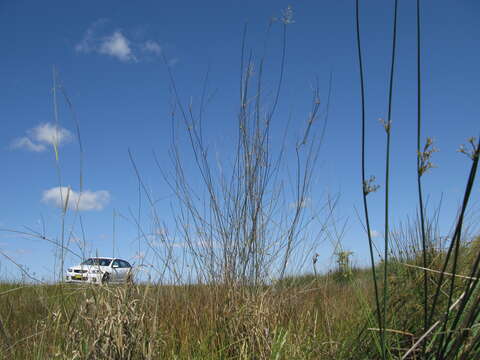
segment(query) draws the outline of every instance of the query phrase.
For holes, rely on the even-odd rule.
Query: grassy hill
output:
[[[371,269],[352,269],[348,279],[336,272],[320,275],[307,275],[286,278],[278,283],[261,286],[191,285],[175,286],[142,284],[118,286],[35,285],[4,283],[0,285],[1,357],[5,359],[158,359],[162,358],[185,359],[379,359],[379,331],[376,319]],[[422,260],[414,253],[402,258],[394,257],[390,264],[387,342],[389,358],[397,358],[412,346],[422,333],[422,270],[418,267]],[[478,238],[476,242],[463,246],[456,274],[467,274],[478,251],[480,242]],[[451,341],[463,334],[462,349],[478,353],[478,326],[466,330],[460,328]],[[441,319],[448,302],[448,289],[452,276],[445,276],[434,318]],[[457,276],[453,291],[454,300],[460,296],[470,279]],[[477,314],[471,311],[480,297],[476,290],[463,313],[462,319]],[[438,252],[432,260],[432,270],[439,269],[446,252]],[[439,281],[441,274],[429,270],[429,283],[434,284]],[[440,333],[436,331],[424,344],[434,344]],[[414,359],[423,350],[420,346],[410,358]],[[428,302],[433,302],[434,294],[433,288]],[[384,264],[378,264],[378,274]]]

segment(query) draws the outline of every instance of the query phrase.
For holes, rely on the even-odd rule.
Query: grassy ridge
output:
[[[162,358],[199,359],[371,359],[379,357],[380,331],[376,327],[373,288],[368,269],[352,271],[349,280],[336,273],[318,276],[310,275],[286,278],[279,283],[270,286],[242,287],[203,285],[168,286],[164,285],[98,286],[0,284],[0,315],[3,325],[1,355],[4,359],[154,359]],[[391,260],[388,282],[391,289],[388,312],[390,328],[386,330],[389,355],[395,359],[413,344],[422,328],[422,270],[415,267],[423,261],[420,256],[411,255],[408,259],[404,257]],[[478,244],[464,246],[459,268],[465,269],[478,248]],[[443,252],[436,255],[437,267],[441,267]],[[431,271],[429,281],[438,281],[439,275]],[[463,281],[460,277],[456,291],[457,296]],[[447,296],[442,296],[441,301],[446,302]]]
[[[363,322],[367,300],[365,296],[372,290],[364,276],[359,276],[348,284],[338,283],[326,276],[313,280],[302,279],[302,284],[286,287],[242,288],[233,289],[228,287],[200,285],[180,286],[158,286],[138,285],[134,286],[84,287],[59,285],[23,286],[16,284],[3,284],[1,288],[2,298],[0,312],[6,331],[1,355],[7,358],[88,358],[194,358],[328,358],[342,354],[348,355],[348,338],[353,340]]]

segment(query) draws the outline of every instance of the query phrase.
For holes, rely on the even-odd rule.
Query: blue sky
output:
[[[168,153],[172,139],[171,105],[172,99],[164,56],[173,71],[182,101],[198,104],[206,72],[210,67],[209,92],[214,94],[205,118],[205,135],[212,147],[228,161],[233,149],[238,102],[239,57],[244,24],[248,23],[247,46],[258,57],[262,52],[268,22],[289,5],[293,6],[295,23],[288,26],[285,76],[273,136],[277,141],[290,118],[288,142],[292,144],[298,136],[310,110],[311,87],[318,76],[321,97],[326,102],[330,72],[333,78],[328,127],[310,195],[312,207],[321,207],[327,194],[341,194],[336,215],[339,224],[348,221],[342,246],[353,251],[356,263],[367,264],[367,241],[354,209],[361,211],[360,157],[360,110],[358,76],[354,31],[354,1],[243,1],[224,1],[60,2],[5,1],[0,3],[0,36],[3,48],[0,64],[0,115],[3,127],[0,133],[0,157],[2,165],[0,227],[21,230],[27,227],[41,231],[43,222],[50,237],[55,238],[60,234],[60,212],[57,206],[59,183],[51,133],[55,133],[52,88],[52,66],[56,68],[74,106],[80,126],[84,151],[84,191],[81,213],[87,240],[92,250],[104,255],[112,253],[113,211],[128,217],[138,211],[138,184],[128,156],[128,148],[132,151],[146,184],[159,203],[158,210],[165,222],[170,224],[174,205],[172,194],[163,180],[151,154],[154,149],[166,171],[171,168]],[[436,167],[423,178],[431,207],[443,196],[441,224],[445,235],[451,227],[471,162],[456,150],[469,136],[479,136],[480,53],[478,47],[480,3],[474,1],[423,0],[423,135],[433,137],[440,151],[433,156]],[[416,213],[416,142],[415,1],[400,1],[399,12],[397,62],[394,87],[392,141],[391,222],[397,223]],[[369,197],[372,213],[372,228],[381,235],[383,226],[384,132],[377,119],[386,116],[393,1],[371,0],[361,4],[362,37],[366,76],[368,173],[376,176],[381,189]],[[54,264],[53,247],[36,239],[30,239],[3,232],[0,236],[0,250],[28,267],[40,277],[50,278]],[[65,131],[57,135],[62,184],[79,192],[79,147],[71,114],[59,95],[59,127]],[[270,92],[275,88],[281,53],[281,26],[277,21],[272,28],[268,42],[265,83]],[[138,251],[137,228],[133,223],[117,215],[116,228],[117,254],[132,260]],[[333,248],[328,240],[314,245],[324,264],[328,264]],[[18,277],[18,271],[5,259],[0,259],[2,277]],[[153,232],[145,206],[142,211],[142,225]],[[178,145],[188,155],[186,139],[181,137]],[[478,185],[472,196],[473,204],[478,203]],[[194,167],[187,155],[184,162],[189,169]],[[80,231],[77,222],[74,231],[78,236]]]

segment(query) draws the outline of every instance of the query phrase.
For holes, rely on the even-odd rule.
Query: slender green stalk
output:
[[[368,193],[366,190],[367,181],[365,167],[366,169],[365,140],[365,90],[363,68],[360,33],[359,10],[359,0],[356,0],[356,35],[358,55],[360,80],[361,106],[361,120],[362,124],[361,141],[361,161],[363,205],[364,209],[365,217],[366,230],[368,238],[370,257],[374,287],[377,314],[379,327],[382,331],[380,333],[381,338],[383,339],[384,333],[382,326],[382,321],[378,287],[373,248],[373,241],[371,235],[367,198]],[[382,339],[382,355],[385,359],[384,341]]]
[[[449,344],[467,304],[469,301],[479,281],[472,278],[479,278],[477,273],[480,262],[480,254],[478,254],[471,271],[473,275],[467,284],[465,285],[464,296],[461,303],[454,320],[450,325],[447,338],[444,342],[447,325],[454,288],[454,276],[451,282],[447,311],[438,348],[438,358],[443,358]],[[477,170],[480,152],[480,136],[478,142],[472,153],[472,158],[473,162],[471,167],[460,214],[457,223],[455,231],[449,251],[455,244],[454,262],[452,272],[454,275],[456,273],[459,254],[459,248],[464,217],[474,183]],[[466,335],[462,332],[457,338],[455,342],[454,348],[459,348]],[[444,268],[448,262],[448,257],[445,261]],[[475,305],[471,314],[476,310]],[[440,281],[438,287],[442,285]],[[436,297],[434,304],[436,303]]]
[[[393,85],[395,65],[396,44],[397,22],[397,18],[398,0],[395,0],[394,7],[393,32],[392,47],[391,63],[389,84],[388,111],[387,120],[385,124],[385,128],[387,135],[385,174],[385,199],[384,242],[384,273],[383,296],[383,331],[385,332],[387,326],[386,315],[387,317],[388,297],[388,262],[389,240],[389,185],[390,181],[389,177],[390,171],[391,123],[393,91]],[[384,335],[383,341],[385,341],[385,337]],[[386,347],[384,343],[382,347]]]
[[[457,239],[459,242],[459,235],[463,224],[463,220],[475,180],[479,158],[480,137],[477,145],[476,152],[473,156],[473,161],[467,182],[464,196],[457,222],[451,242],[447,251],[438,282],[429,315],[428,323],[431,323],[436,309],[446,270],[453,250],[456,245]],[[461,313],[469,297],[465,296],[463,300],[457,315],[458,317]],[[475,271],[473,271],[471,277],[475,277]],[[474,265],[474,270],[477,268]]]
[[[58,111],[57,94],[56,96],[57,86],[57,71],[55,65],[52,70],[53,84],[53,102],[55,126],[54,138],[53,145],[55,156],[55,161],[59,186],[60,198],[62,206],[61,225],[61,237],[60,258],[59,281],[63,283],[64,259],[65,255],[64,251],[65,245],[65,222],[66,212],[68,208],[68,196],[69,190],[67,193],[67,198],[64,202],[63,193],[62,180],[60,164],[59,160],[58,143],[58,132],[59,126],[58,117],[59,119]]]
[[[465,315],[464,321],[462,323],[460,329],[457,329],[458,322],[462,316],[465,306],[469,301],[479,282],[478,277],[477,280],[472,280],[468,285],[467,291],[463,293],[466,295],[462,298],[462,302],[460,308],[457,312],[457,315],[454,321],[450,327],[450,331],[446,340],[442,355],[445,358],[453,358],[449,355],[463,347],[460,345],[468,345],[464,342],[470,337],[469,331],[465,331],[465,329],[472,329],[476,320],[478,318],[480,311],[480,297],[477,297],[474,303],[470,305],[470,313]],[[475,343],[478,349],[478,339],[480,335],[477,332],[476,339],[469,339],[468,342],[470,344],[469,349],[463,351],[463,357],[460,359],[467,359],[469,350],[472,350],[472,345]],[[455,339],[452,339],[452,334],[456,332],[460,334]],[[480,254],[474,267],[478,269],[478,260],[480,260]],[[448,352],[446,351],[447,347],[451,348]]]
[[[455,282],[456,276],[452,276],[451,278],[448,296],[447,312],[443,324],[439,344],[437,351],[437,359],[443,359],[445,334],[447,330],[447,326],[449,318],[450,309],[453,299],[453,295],[455,287]],[[463,216],[460,216],[458,224],[458,229],[456,239],[452,240],[455,244],[454,250],[453,263],[451,273],[455,275],[457,273],[458,259],[460,251],[461,233],[463,225]]]
[[[421,176],[422,178],[421,163],[421,95],[422,88],[421,85],[421,43],[420,12],[420,0],[417,0],[416,4],[417,6],[417,75],[417,177],[418,195],[420,218],[422,242],[423,263],[424,271],[423,291],[424,323],[424,332],[426,332],[429,326],[428,321],[428,293],[427,250],[425,227],[424,205],[423,198],[423,194]]]
[[[74,228],[77,218],[80,218],[78,209],[82,197],[83,191],[83,168],[84,158],[83,145],[81,136],[80,127],[79,121],[74,107],[72,102],[69,97],[65,88],[61,82],[61,78],[60,80],[57,76],[57,86],[60,91],[68,107],[73,121],[75,126],[77,139],[79,148],[79,195],[74,205],[74,215],[73,220],[71,224],[70,230],[67,236],[67,239],[71,239],[73,236]],[[66,246],[68,248],[68,240]]]

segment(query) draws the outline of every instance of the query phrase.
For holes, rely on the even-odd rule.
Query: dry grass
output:
[[[307,285],[286,287],[238,288],[205,285],[175,286],[158,286],[78,287],[61,285],[20,287],[13,285],[3,285],[0,313],[8,333],[9,342],[4,341],[1,354],[5,358],[26,359],[47,358],[70,359],[148,359],[165,358],[269,359],[298,358],[311,359],[339,357],[345,352],[345,346],[362,324],[362,309],[365,305],[365,295],[372,290],[366,280],[360,277],[351,284],[339,284],[325,277]]]
[[[373,284],[369,275],[370,269],[352,271],[351,280],[345,280],[336,274],[287,278],[275,284],[262,286],[230,285],[155,285],[89,286],[0,284],[0,359],[286,359],[379,359],[381,355],[380,344],[380,330],[376,325]],[[400,358],[422,336],[422,268],[416,265],[422,260],[414,254],[409,258],[392,258],[388,280],[391,291],[387,320],[391,325],[386,330],[389,358]],[[478,251],[478,238],[476,242],[464,246],[458,273],[464,272],[470,265],[471,259]],[[478,329],[471,328],[462,346],[473,352]],[[432,270],[440,269],[444,255],[439,253],[431,265]],[[456,299],[468,279],[459,278],[454,293]],[[433,284],[440,280],[439,272],[431,271],[429,281]],[[447,305],[448,296],[446,292],[439,299],[440,309]],[[408,359],[422,359],[419,346]],[[437,312],[434,318],[441,319],[442,312]]]

